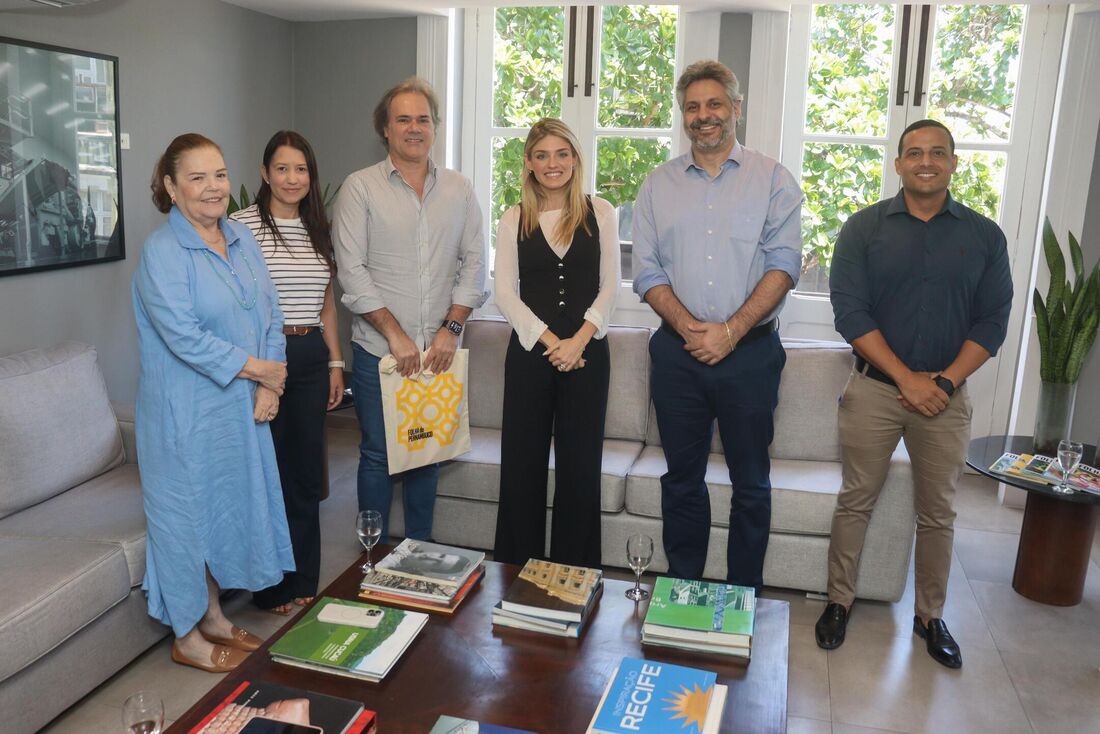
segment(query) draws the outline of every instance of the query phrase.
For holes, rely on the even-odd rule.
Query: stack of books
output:
[[[603,590],[602,571],[576,566],[569,566],[530,558],[502,599],[493,609],[492,620],[494,625],[521,629],[564,637],[578,638]]]
[[[1016,454],[1006,452],[989,467],[989,472],[1013,476],[1036,482],[1053,485],[1062,483],[1062,471],[1057,459],[1039,454]],[[1079,491],[1100,495],[1100,470],[1089,465],[1079,464],[1070,475],[1067,484]]]
[[[375,566],[375,570],[364,577],[359,596],[370,601],[451,614],[484,576],[483,564],[485,553],[423,541],[406,539]]]
[[[686,667],[625,657],[612,676],[587,730],[588,734],[719,734],[727,691],[727,686],[716,684],[716,673]]]
[[[750,658],[755,612],[755,593],[753,588],[716,582],[690,581],[660,576],[655,583],[651,601],[643,625],[642,643],[646,644],[746,658]]]
[[[188,734],[235,734],[239,732],[264,729],[258,725],[263,722],[291,722],[310,726],[330,734],[372,734],[377,731],[377,718],[375,712],[367,709],[359,702],[266,682],[254,683],[243,681],[229,696],[216,706],[191,730]]]
[[[384,678],[423,628],[428,618],[427,614],[386,608],[323,596],[293,627],[271,646],[270,654],[276,662],[298,667],[374,682]]]

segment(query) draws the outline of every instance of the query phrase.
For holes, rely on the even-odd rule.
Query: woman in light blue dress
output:
[[[219,146],[199,134],[177,136],[157,164],[152,183],[154,203],[169,219],[146,240],[134,279],[132,292],[141,354],[141,372],[136,409],[137,446],[148,531],[144,586],[150,615],[173,628],[172,659],[213,673],[234,669],[261,640],[232,623],[224,616],[218,600],[219,588],[262,589],[279,581],[294,565],[269,423],[276,413],[286,377],[283,320],[263,257],[248,227],[225,218],[231,184]]]

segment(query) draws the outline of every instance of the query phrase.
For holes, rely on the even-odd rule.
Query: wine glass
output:
[[[627,559],[630,567],[636,575],[636,585],[625,592],[626,597],[636,602],[649,598],[649,592],[640,587],[640,579],[642,574],[650,564],[654,550],[654,542],[651,537],[641,534],[633,534],[627,540]]]
[[[153,693],[144,690],[134,693],[125,700],[122,711],[122,720],[127,734],[160,734],[164,724],[164,706],[162,700]]]
[[[1081,443],[1066,439],[1059,442],[1058,449],[1058,461],[1062,475],[1060,484],[1053,488],[1056,492],[1068,494],[1074,491],[1068,484],[1070,475],[1077,467],[1082,457],[1083,447]]]
[[[359,568],[365,573],[373,573],[374,567],[371,558],[372,549],[379,540],[382,533],[382,518],[380,512],[373,510],[363,510],[357,514],[356,528],[359,539],[366,551],[367,557],[366,562]]]

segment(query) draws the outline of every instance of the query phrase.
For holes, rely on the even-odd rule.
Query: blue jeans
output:
[[[380,381],[378,367],[381,358],[372,355],[357,344],[353,344],[353,390],[355,409],[361,430],[360,457],[357,480],[359,510],[373,509],[379,511],[383,519],[382,541],[389,539],[389,518],[393,489],[392,478],[389,473]],[[438,465],[434,464],[394,475],[402,480],[405,529],[405,537],[426,540],[431,538],[434,507],[438,477]]]
[[[668,471],[661,477],[664,548],[669,561],[669,576],[688,579],[701,579],[706,562],[711,522],[711,506],[705,476],[715,418],[718,425],[733,492],[730,510],[727,555],[727,579],[733,583],[760,588],[762,584],[762,569],[769,536],[771,499],[769,447],[774,434],[773,415],[777,402],[780,377],[786,357],[777,333],[740,346],[715,366],[703,365],[684,350],[681,338],[660,327],[651,338],[651,392]]]

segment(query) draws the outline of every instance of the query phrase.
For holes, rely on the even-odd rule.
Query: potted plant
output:
[[[1034,435],[1035,452],[1052,455],[1061,439],[1068,438],[1078,379],[1086,357],[1095,340],[1100,320],[1100,261],[1086,277],[1081,247],[1072,233],[1068,234],[1074,282],[1068,282],[1064,255],[1049,220],[1045,217],[1043,231],[1043,251],[1050,273],[1050,284],[1045,301],[1036,288],[1033,294],[1033,304],[1040,348],[1040,366],[1041,388]]]

